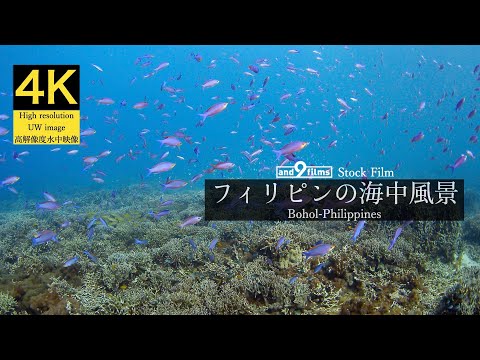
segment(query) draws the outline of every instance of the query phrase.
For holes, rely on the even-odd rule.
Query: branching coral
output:
[[[18,211],[0,213],[0,292],[9,292],[15,301],[12,311],[11,298],[8,312],[83,314],[382,314],[439,313],[448,288],[457,300],[456,313],[478,313],[477,272],[461,270],[464,248],[461,225],[457,222],[416,222],[405,227],[392,250],[387,250],[393,235],[401,223],[368,221],[355,243],[350,240],[356,224],[342,221],[248,222],[222,221],[200,223],[180,229],[179,224],[187,217],[193,215],[203,216],[203,193],[198,191],[165,192],[149,187],[118,190],[114,198],[106,191],[84,193],[78,196],[79,208],[65,206],[56,212],[42,214],[16,207]],[[52,228],[58,235],[59,241],[33,247],[30,241],[35,232]],[[306,261],[302,253],[320,241],[335,246],[329,253]],[[166,199],[174,201],[168,207],[171,213],[156,220],[148,214],[149,209],[156,212],[166,209],[159,204]],[[108,228],[98,222],[93,226],[95,233],[91,241],[87,241],[87,225],[95,215],[107,221]],[[467,248],[470,256],[480,253],[477,242],[471,241]],[[471,237],[477,223],[472,220],[465,228],[465,235]],[[63,262],[77,255],[80,261],[69,267],[63,267]],[[275,247],[282,236],[288,241],[279,250]],[[59,226],[67,219],[73,223],[66,229]],[[95,262],[84,254],[85,249],[99,260]],[[148,241],[145,245],[134,244],[134,238]],[[213,249],[208,249],[213,239],[219,240]]]
[[[17,304],[14,298],[10,295],[6,293],[0,292],[0,315],[11,315],[15,313],[15,307],[16,309]]]

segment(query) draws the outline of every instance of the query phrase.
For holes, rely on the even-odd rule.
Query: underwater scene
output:
[[[374,45],[60,45],[2,46],[0,50],[0,315],[473,315],[480,314],[480,170],[479,147],[480,119],[477,110],[480,87],[480,46]],[[364,219],[259,221],[255,220],[210,221],[205,216],[205,180],[276,179],[276,166],[293,166],[298,163],[333,167],[333,179],[384,179],[441,179],[464,180],[464,220],[394,221]],[[80,135],[78,144],[24,144],[14,137],[14,65],[80,65]],[[51,127],[52,135],[62,135],[62,127]],[[35,80],[23,90],[35,92]]]

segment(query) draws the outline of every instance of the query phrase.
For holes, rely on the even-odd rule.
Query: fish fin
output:
[[[208,115],[205,113],[201,113],[203,114],[197,114],[197,115],[202,117],[202,124],[204,123]]]
[[[278,160],[280,158],[281,154],[281,150],[272,150],[276,155],[276,160]]]

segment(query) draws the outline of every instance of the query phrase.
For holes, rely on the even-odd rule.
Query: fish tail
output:
[[[147,169],[148,173],[147,173],[146,177],[149,177],[152,173],[152,172],[148,167]]]
[[[205,113],[201,113],[203,114],[197,114],[197,115],[202,117],[202,123],[205,121],[208,115]]]
[[[281,154],[281,150],[272,150],[276,155],[276,160],[278,160],[280,158]]]
[[[451,165],[447,165],[447,169],[450,168],[452,169],[452,175],[453,173],[455,168],[453,168],[455,167]]]
[[[162,186],[162,192],[164,192],[166,190],[167,186],[166,184],[161,184],[163,183],[159,184]]]

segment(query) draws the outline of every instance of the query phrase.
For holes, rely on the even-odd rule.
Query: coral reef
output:
[[[463,229],[459,222],[416,222],[406,227],[392,250],[388,250],[390,240],[400,224],[395,222],[368,222],[355,243],[351,239],[355,224],[342,221],[248,222],[208,222],[202,219],[197,225],[180,228],[179,224],[189,215],[203,216],[204,205],[203,192],[187,191],[166,193],[147,187],[132,187],[118,190],[114,198],[105,190],[75,194],[76,206],[65,206],[56,212],[40,213],[16,204],[15,210],[0,213],[0,311],[7,313],[44,314],[422,314],[447,313],[452,309],[459,313],[478,313],[478,272],[461,267],[466,248],[471,259],[478,259],[480,244],[471,242],[466,246],[463,236],[470,237],[474,221]],[[301,253],[320,241],[336,246],[326,256],[305,260]],[[48,228],[57,233],[59,241],[33,247],[31,241],[35,233]],[[160,199],[175,201],[167,207],[171,213],[156,220],[147,212],[163,210]],[[88,241],[87,226],[94,216],[100,216],[108,224],[95,223],[93,237]],[[63,267],[64,261],[78,255],[80,261],[69,267]],[[282,236],[290,241],[277,250],[275,245]],[[448,311],[447,296],[457,304]],[[96,262],[84,255],[84,249],[96,257]],[[59,226],[68,219],[72,224],[64,229]],[[219,240],[211,251],[209,245],[214,238]],[[147,240],[145,245],[136,244],[134,239]]]
[[[14,298],[10,295],[6,293],[0,292],[0,315],[11,315],[15,313],[15,307],[16,309],[17,304]]]
[[[480,244],[480,213],[465,219],[464,224],[464,237],[466,241],[473,243]]]

